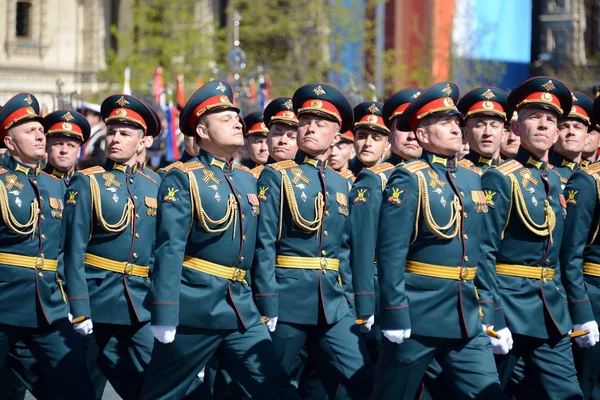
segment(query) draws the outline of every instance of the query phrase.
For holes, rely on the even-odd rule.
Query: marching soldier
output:
[[[490,87],[482,87],[473,90],[462,97],[457,105],[458,110],[464,115],[464,133],[468,142],[470,150],[463,160],[461,160],[459,165],[474,167],[482,174],[493,165],[497,165],[499,161],[499,152],[503,136],[504,125],[506,121],[506,106],[507,94],[498,88]]]
[[[566,202],[562,193],[559,175],[548,166],[548,152],[558,137],[558,119],[572,108],[571,92],[561,81],[547,77],[535,77],[525,82],[512,91],[508,98],[508,108],[518,111],[518,122],[512,123],[512,128],[521,139],[521,146],[516,156],[497,167],[490,169],[481,177],[489,211],[484,217],[485,230],[480,267],[496,272],[499,302],[495,308],[494,329],[503,337],[514,336],[514,346],[509,354],[498,358],[498,370],[503,388],[508,382],[515,364],[521,356],[528,370],[537,376],[547,396],[554,399],[582,398],[574,367],[569,330],[594,324],[589,301],[584,287],[580,268],[559,263],[559,252],[566,213]],[[584,340],[589,340],[595,332],[590,332]]]
[[[81,152],[81,147],[88,139],[90,135],[90,126],[84,116],[74,111],[61,110],[50,113],[45,117],[46,133],[46,149],[48,160],[45,168],[45,172],[54,175],[63,181],[66,190],[75,171],[76,164]]]
[[[138,398],[143,383],[144,373],[150,358],[153,340],[149,324],[150,312],[143,303],[150,286],[149,280],[155,232],[158,187],[156,182],[138,169],[138,154],[145,145],[145,137],[158,135],[161,125],[147,104],[129,95],[113,95],[104,100],[101,107],[102,118],[107,122],[106,151],[108,160],[104,167],[97,166],[76,172],[65,195],[66,221],[70,230],[65,243],[65,261],[67,266],[78,271],[67,278],[74,325],[77,332],[85,336],[94,333],[100,353],[97,363],[106,377],[123,399]],[[112,338],[116,338],[118,346],[106,346]]]
[[[582,155],[582,160],[580,164],[582,168],[596,162],[596,156],[598,149],[600,145],[600,131],[598,126],[593,120],[591,123],[593,128],[589,132],[586,138],[586,143],[583,150]]]
[[[104,164],[106,160],[105,147],[106,129],[106,125],[100,114],[100,105],[91,103],[83,102],[81,109],[81,112],[85,117],[89,124],[91,129],[89,138],[82,147],[82,152],[81,159],[79,163],[79,168],[83,169]]]
[[[350,167],[351,160],[353,160],[356,154],[354,148],[354,133],[350,130],[349,130],[341,134],[340,140],[333,146],[329,159],[329,165],[331,169],[338,172],[347,180],[349,187],[351,187],[355,178],[354,174]]]
[[[269,150],[270,159],[267,163],[277,162],[294,159],[298,148],[296,140],[298,122],[298,118],[294,112],[291,98],[277,98],[270,102],[266,107],[264,111],[264,120],[269,132],[267,142]]]
[[[352,312],[352,279],[348,263],[348,240],[349,232],[348,185],[344,178],[326,166],[332,146],[340,137],[339,130],[348,131],[353,125],[352,107],[334,86],[311,84],[299,88],[293,95],[293,105],[299,120],[297,141],[299,149],[296,159],[267,165],[258,180],[259,198],[261,202],[257,246],[252,274],[255,301],[271,332],[278,357],[289,374],[304,344],[308,347],[309,357],[315,360],[318,371],[330,398],[334,398],[338,383],[342,382],[351,398],[367,398],[371,391],[372,368],[363,339]]]
[[[589,307],[581,308],[585,314],[573,309],[571,315],[575,325],[572,331],[583,330],[588,330],[593,333],[575,338],[577,346],[573,346],[579,381],[585,400],[590,399],[600,376],[600,346],[594,344],[599,341],[597,323],[600,317],[600,240],[597,227],[599,223],[597,211],[600,205],[600,166],[597,162],[573,173],[564,191],[567,207],[567,212],[560,256],[561,265],[568,269],[583,269],[583,276],[593,315],[589,315]],[[593,105],[593,114],[596,121],[600,116],[600,102],[597,98]],[[582,115],[591,117],[591,111],[586,106],[579,110]],[[592,321],[585,324],[580,324],[586,321]]]
[[[266,164],[270,155],[269,154],[267,143],[267,137],[269,130],[264,121],[263,111],[255,111],[244,117],[244,123],[245,149],[249,157],[249,159],[243,164],[250,169],[252,174],[257,178],[265,163]]]
[[[559,137],[550,154],[550,163],[561,178],[561,183],[563,189],[573,173],[579,166],[591,123],[590,118],[592,110],[593,102],[589,97],[582,93],[578,92],[573,92],[573,106],[566,117],[561,118],[558,123],[559,133]]]
[[[185,135],[196,136],[202,150],[197,158],[171,169],[162,180],[159,199],[157,239],[151,292],[152,328],[156,340],[143,394],[148,399],[181,399],[196,376],[215,353],[220,364],[252,396],[258,398],[298,398],[276,358],[268,333],[252,300],[252,292],[246,281],[246,272],[252,264],[258,216],[262,208],[256,192],[256,181],[247,168],[234,166],[231,156],[243,146],[244,140],[238,109],[232,105],[233,92],[227,83],[214,80],[199,89],[189,100],[181,114],[180,127]]]
[[[504,127],[504,133],[502,141],[500,148],[500,157],[502,161],[515,157],[519,149],[520,145],[520,140],[519,136],[515,134],[511,127],[512,123],[517,121],[518,119],[517,113],[511,110],[507,110],[507,121]]]
[[[397,118],[397,127],[403,131],[414,131],[423,151],[422,159],[400,164],[392,174],[384,192],[379,218],[377,256],[380,291],[380,326],[384,334],[373,399],[414,398],[428,365],[436,358],[448,376],[456,398],[503,399],[500,388],[489,340],[483,331],[480,307],[486,311],[484,322],[493,316],[491,302],[492,295],[489,274],[476,268],[480,252],[483,216],[487,209],[477,170],[458,166],[454,157],[462,145],[460,114],[455,105],[458,95],[458,87],[450,83],[438,83],[423,91]]]
[[[9,100],[0,111],[0,135],[11,154],[8,162],[0,171],[0,200],[3,204],[2,209],[0,265],[0,297],[4,306],[0,308],[0,369],[5,366],[7,354],[18,340],[24,341],[44,372],[50,393],[61,398],[70,399],[94,399],[94,393],[79,348],[79,343],[68,319],[69,310],[61,276],[76,274],[71,265],[63,265],[62,244],[66,226],[63,222],[63,201],[64,188],[59,179],[40,170],[39,163],[45,153],[45,137],[37,99],[29,93],[20,93]]]

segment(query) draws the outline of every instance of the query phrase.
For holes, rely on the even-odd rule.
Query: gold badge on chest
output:
[[[157,208],[158,206],[157,199],[153,197],[145,197],[145,204],[147,208],[146,212],[148,216],[155,217],[156,217],[157,213]]]
[[[522,178],[521,184],[523,188],[527,189],[527,187],[530,183],[535,186],[539,183],[539,181],[533,177],[530,170],[526,169],[520,171],[520,174]]]
[[[221,183],[221,179],[216,178],[214,171],[207,169],[205,169],[202,171],[204,175],[203,179],[202,179],[204,183],[209,184],[209,182],[213,182],[218,185]]]
[[[291,172],[293,176],[292,179],[292,184],[297,187],[301,189],[303,189],[310,183],[310,179],[303,175],[303,172],[301,168],[296,167],[291,169]]]
[[[50,215],[54,218],[61,219],[63,218],[63,204],[61,199],[50,197],[49,199],[49,203],[52,210]]]
[[[434,191],[435,193],[440,194],[442,193],[442,188],[444,188],[446,184],[446,182],[442,181],[439,179],[439,175],[434,171],[430,169],[430,170],[427,171],[430,178],[429,185]]]
[[[348,216],[349,214],[348,205],[348,201],[346,195],[340,192],[336,193],[336,200],[338,204],[338,211],[341,215]]]

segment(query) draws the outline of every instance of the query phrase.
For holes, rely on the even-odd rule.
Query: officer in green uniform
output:
[[[548,152],[558,137],[558,119],[572,108],[571,92],[561,81],[547,77],[535,77],[523,83],[510,93],[507,103],[509,108],[518,111],[518,122],[511,127],[521,139],[521,148],[515,157],[494,168],[490,168],[481,178],[489,212],[483,216],[486,232],[483,241],[481,266],[497,273],[498,303],[495,309],[494,328],[504,339],[507,326],[515,337],[511,353],[497,358],[498,370],[503,387],[508,383],[514,366],[520,357],[524,359],[525,367],[537,377],[548,397],[558,399],[570,399],[581,398],[572,356],[569,332],[573,327],[569,313],[577,324],[584,324],[593,320],[580,269],[559,263],[559,252],[566,213],[566,203],[562,193],[559,175],[548,166]]]
[[[582,160],[579,167],[586,167],[592,163],[596,162],[596,153],[600,145],[600,129],[596,122],[592,121],[590,131],[587,137],[583,152],[582,153]]]
[[[67,226],[63,223],[63,203],[64,187],[58,178],[41,171],[39,164],[45,153],[45,137],[37,99],[29,93],[20,93],[9,100],[0,111],[0,134],[11,155],[5,167],[0,170],[0,200],[2,204],[2,223],[0,227],[0,280],[2,304],[0,308],[0,370],[6,365],[7,354],[20,339],[30,350],[44,374],[49,387],[49,395],[67,399],[94,399],[92,385],[85,371],[85,367],[77,338],[69,322],[67,298],[63,288],[63,277],[76,274],[71,266],[63,265],[62,239]]]
[[[495,87],[481,87],[473,90],[462,97],[457,105],[458,110],[463,114],[464,132],[468,142],[470,150],[468,154],[460,161],[459,165],[471,166],[480,171],[480,176],[493,165],[497,165],[500,157],[499,151],[503,137],[504,125],[506,121],[506,109],[507,93]]]
[[[355,157],[354,144],[354,133],[350,130],[342,133],[338,142],[334,145],[329,158],[329,164],[330,168],[339,173],[347,180],[349,189],[355,180],[355,176],[351,166],[352,161]]]
[[[90,125],[84,116],[75,111],[63,110],[59,110],[46,115],[45,120],[47,163],[44,171],[57,177],[62,180],[66,188],[69,184],[70,180],[75,172],[75,167],[81,152],[81,146],[86,142],[90,135]]]
[[[327,162],[333,144],[340,139],[340,131],[347,131],[353,124],[352,108],[343,95],[334,87],[323,84],[311,84],[298,88],[293,97],[294,109],[299,118],[298,137],[299,151],[295,159],[266,166],[258,181],[259,198],[262,207],[259,221],[257,245],[252,275],[255,302],[262,315],[266,318],[279,358],[288,373],[305,344],[330,397],[334,399],[338,383],[342,383],[352,398],[365,398],[370,394],[372,383],[372,366],[363,340],[351,309],[353,301],[351,272],[348,263],[349,251],[348,184],[342,176],[328,167]]]
[[[269,159],[266,164],[294,159],[298,149],[296,139],[298,123],[298,119],[293,109],[292,98],[283,97],[272,100],[266,107],[264,111],[264,120],[266,125],[269,130],[267,141],[269,152]]]
[[[260,173],[263,165],[267,163],[269,156],[267,141],[267,137],[269,130],[264,121],[263,111],[256,111],[250,113],[244,117],[244,123],[245,149],[249,157],[249,159],[245,161],[244,165],[250,169],[252,174],[257,178]]]
[[[156,340],[143,394],[148,399],[181,399],[190,384],[212,356],[216,354],[220,365],[252,396],[258,398],[298,398],[276,358],[267,330],[253,301],[246,274],[252,264],[255,245],[257,221],[261,208],[256,191],[256,181],[247,168],[234,166],[231,156],[245,144],[238,109],[232,105],[233,94],[229,84],[213,80],[197,90],[183,109],[180,120],[180,128],[184,134],[197,137],[202,150],[197,158],[170,170],[162,180],[159,198],[157,237],[151,294],[152,328]]]
[[[584,330],[589,330],[591,333],[574,339],[577,345],[573,347],[579,382],[585,399],[590,399],[595,388],[597,388],[600,375],[600,347],[596,344],[599,340],[597,322],[600,318],[600,238],[598,238],[598,210],[600,210],[600,164],[595,163],[573,173],[564,191],[564,195],[567,206],[567,212],[560,256],[561,265],[565,268],[574,270],[583,269],[583,275],[587,296],[592,307],[593,315],[589,315],[589,308],[585,308],[585,315],[573,309],[571,315],[574,324],[573,331]],[[592,117],[592,111],[586,102],[578,111],[581,116]],[[594,120],[599,120],[600,114],[600,102],[597,98],[593,105]]]
[[[589,97],[582,93],[578,92],[573,92],[572,96],[573,100],[573,106],[566,117],[561,118],[558,123],[559,133],[559,137],[552,150],[549,161],[561,178],[562,188],[564,188],[574,171],[579,168],[579,164],[582,159],[582,154],[591,125],[590,118],[593,102]]]
[[[407,162],[396,167],[387,184],[380,209],[377,247],[378,273],[380,288],[380,324],[384,336],[373,394],[374,399],[414,398],[427,368],[433,359],[437,360],[447,374],[455,396],[459,398],[503,399],[489,341],[482,329],[481,310],[485,310],[483,322],[491,320],[493,304],[492,284],[488,272],[477,268],[483,231],[482,221],[487,209],[477,170],[457,166],[455,155],[462,145],[460,114],[455,105],[458,95],[458,86],[446,82],[433,85],[421,93],[397,119],[398,128],[403,131],[414,131],[423,151],[422,159]]]
[[[504,133],[502,141],[500,148],[500,162],[516,156],[520,146],[520,140],[519,136],[514,133],[512,129],[512,122],[516,122],[518,119],[517,113],[512,110],[508,109],[507,112],[507,120],[504,127]]]
[[[127,95],[113,95],[103,101],[100,112],[107,124],[106,151],[108,160],[104,167],[91,167],[75,174],[65,195],[66,219],[70,230],[65,245],[65,264],[78,272],[67,278],[75,331],[85,336],[94,333],[100,353],[97,363],[104,374],[123,399],[138,398],[143,382],[144,372],[150,359],[153,340],[149,324],[150,312],[143,303],[150,286],[150,273],[156,221],[158,184],[138,169],[138,154],[145,145],[145,137],[159,134],[160,124],[146,103]],[[104,349],[112,338],[116,338],[118,345]]]

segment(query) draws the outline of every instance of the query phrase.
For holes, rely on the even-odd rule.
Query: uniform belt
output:
[[[14,266],[27,268],[48,271],[57,271],[58,261],[56,260],[45,259],[44,257],[39,257],[27,256],[5,253],[0,253],[0,264],[4,264]]]
[[[412,274],[445,279],[460,280],[466,281],[475,279],[477,270],[477,267],[454,267],[434,265],[410,260],[407,260],[405,264],[405,271]]]
[[[130,276],[147,277],[149,276],[149,267],[145,266],[139,266],[131,263],[115,261],[92,254],[86,253],[84,262],[97,268]]]
[[[339,260],[337,259],[318,257],[302,257],[278,255],[276,258],[276,267],[286,268],[323,270],[324,271],[330,270],[339,271]]]
[[[600,277],[600,264],[597,264],[586,262],[583,265],[583,274],[593,276]]]
[[[184,258],[183,266],[201,272],[218,277],[247,284],[245,280],[246,271],[241,269],[223,266],[218,264],[185,255]]]
[[[519,265],[505,264],[496,264],[496,273],[499,275],[503,275],[535,279],[542,279],[545,283],[549,280],[553,280],[555,273],[554,269],[546,267],[540,267]]]

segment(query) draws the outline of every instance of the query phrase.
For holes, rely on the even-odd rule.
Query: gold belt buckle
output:
[[[549,276],[549,268],[547,267],[542,267],[542,271],[541,276],[544,283],[547,283]]]
[[[133,264],[129,263],[126,263],[125,265],[124,272],[127,276],[131,276],[133,272],[134,267]]]
[[[321,258],[320,261],[320,265],[323,272],[326,273],[327,271],[327,263],[328,265],[326,258]]]
[[[464,281],[467,281],[468,277],[468,269],[466,268],[461,267],[460,274],[460,279]]]
[[[36,257],[35,266],[36,269],[39,270],[43,270],[44,264],[44,258],[40,257]]]
[[[241,281],[242,270],[235,267],[232,276],[232,280],[235,281]]]

